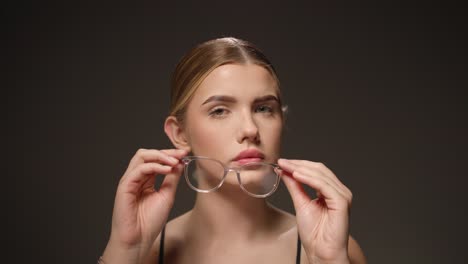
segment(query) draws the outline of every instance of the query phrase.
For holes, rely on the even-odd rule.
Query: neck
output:
[[[266,236],[274,223],[275,216],[277,213],[266,201],[266,199],[255,198],[248,195],[239,189],[233,190],[227,190],[226,189],[206,194],[198,194],[190,218],[190,223],[197,227],[191,230],[203,236],[211,239],[222,238],[227,238],[236,240],[247,240]]]

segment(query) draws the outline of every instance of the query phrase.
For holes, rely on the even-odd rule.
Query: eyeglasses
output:
[[[245,164],[235,168],[229,168],[219,161],[211,158],[199,156],[188,156],[181,159],[185,166],[184,173],[186,181],[190,188],[198,192],[207,193],[214,191],[221,187],[225,180],[229,172],[235,172],[237,176],[238,182],[242,190],[252,197],[260,198],[264,198],[269,196],[275,192],[280,182],[280,169],[278,165],[270,163],[260,162],[254,162]]]

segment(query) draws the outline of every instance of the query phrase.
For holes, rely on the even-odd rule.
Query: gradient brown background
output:
[[[113,202],[116,186],[130,159],[138,148],[166,148],[170,145],[161,127],[168,110],[170,74],[181,56],[195,44],[215,37],[232,36],[250,40],[262,49],[271,60],[279,73],[286,102],[290,108],[284,139],[283,156],[324,162],[355,193],[351,219],[351,233],[359,241],[371,263],[466,263],[466,172],[467,122],[465,90],[467,86],[465,10],[445,4],[412,3],[357,6],[354,2],[343,6],[289,3],[221,1],[209,4],[159,3],[126,5],[73,2],[58,4],[35,1],[4,9],[8,19],[5,57],[7,78],[13,81],[2,89],[6,95],[6,161],[7,175],[4,184],[4,233],[15,263],[94,263],[104,248],[109,235]],[[194,194],[181,180],[171,218],[191,208]],[[293,213],[293,208],[287,191],[282,187],[270,200],[276,205]]]

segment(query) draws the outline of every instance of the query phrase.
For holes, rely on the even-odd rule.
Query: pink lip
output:
[[[246,159],[242,159],[236,160],[236,163],[240,165],[241,165],[253,162],[260,162],[263,160],[260,158],[244,158]]]
[[[259,162],[263,160],[264,158],[264,154],[259,151],[255,149],[248,149],[239,153],[239,154],[232,160],[239,164],[245,164],[251,162]]]

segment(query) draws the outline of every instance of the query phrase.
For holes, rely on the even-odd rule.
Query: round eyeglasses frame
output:
[[[265,198],[271,195],[275,192],[279,185],[280,181],[280,173],[281,169],[278,165],[273,163],[259,162],[250,162],[234,168],[232,167],[227,167],[221,162],[215,159],[207,157],[201,156],[187,156],[181,159],[184,165],[184,174],[186,181],[190,188],[198,192],[203,193],[207,193],[212,192],[220,188],[224,182],[229,172],[235,172],[237,176],[238,182],[241,189],[250,196],[257,198]],[[224,169],[224,173],[222,178],[219,184],[211,189],[207,190],[203,190],[199,189],[192,184],[189,179],[188,167],[189,163],[195,160],[201,160],[201,159],[214,161],[220,164]],[[250,192],[242,186],[242,181],[240,175],[241,172],[244,167],[255,165],[268,165],[272,167],[275,172],[276,176],[276,180],[272,190],[265,194],[255,194]]]

